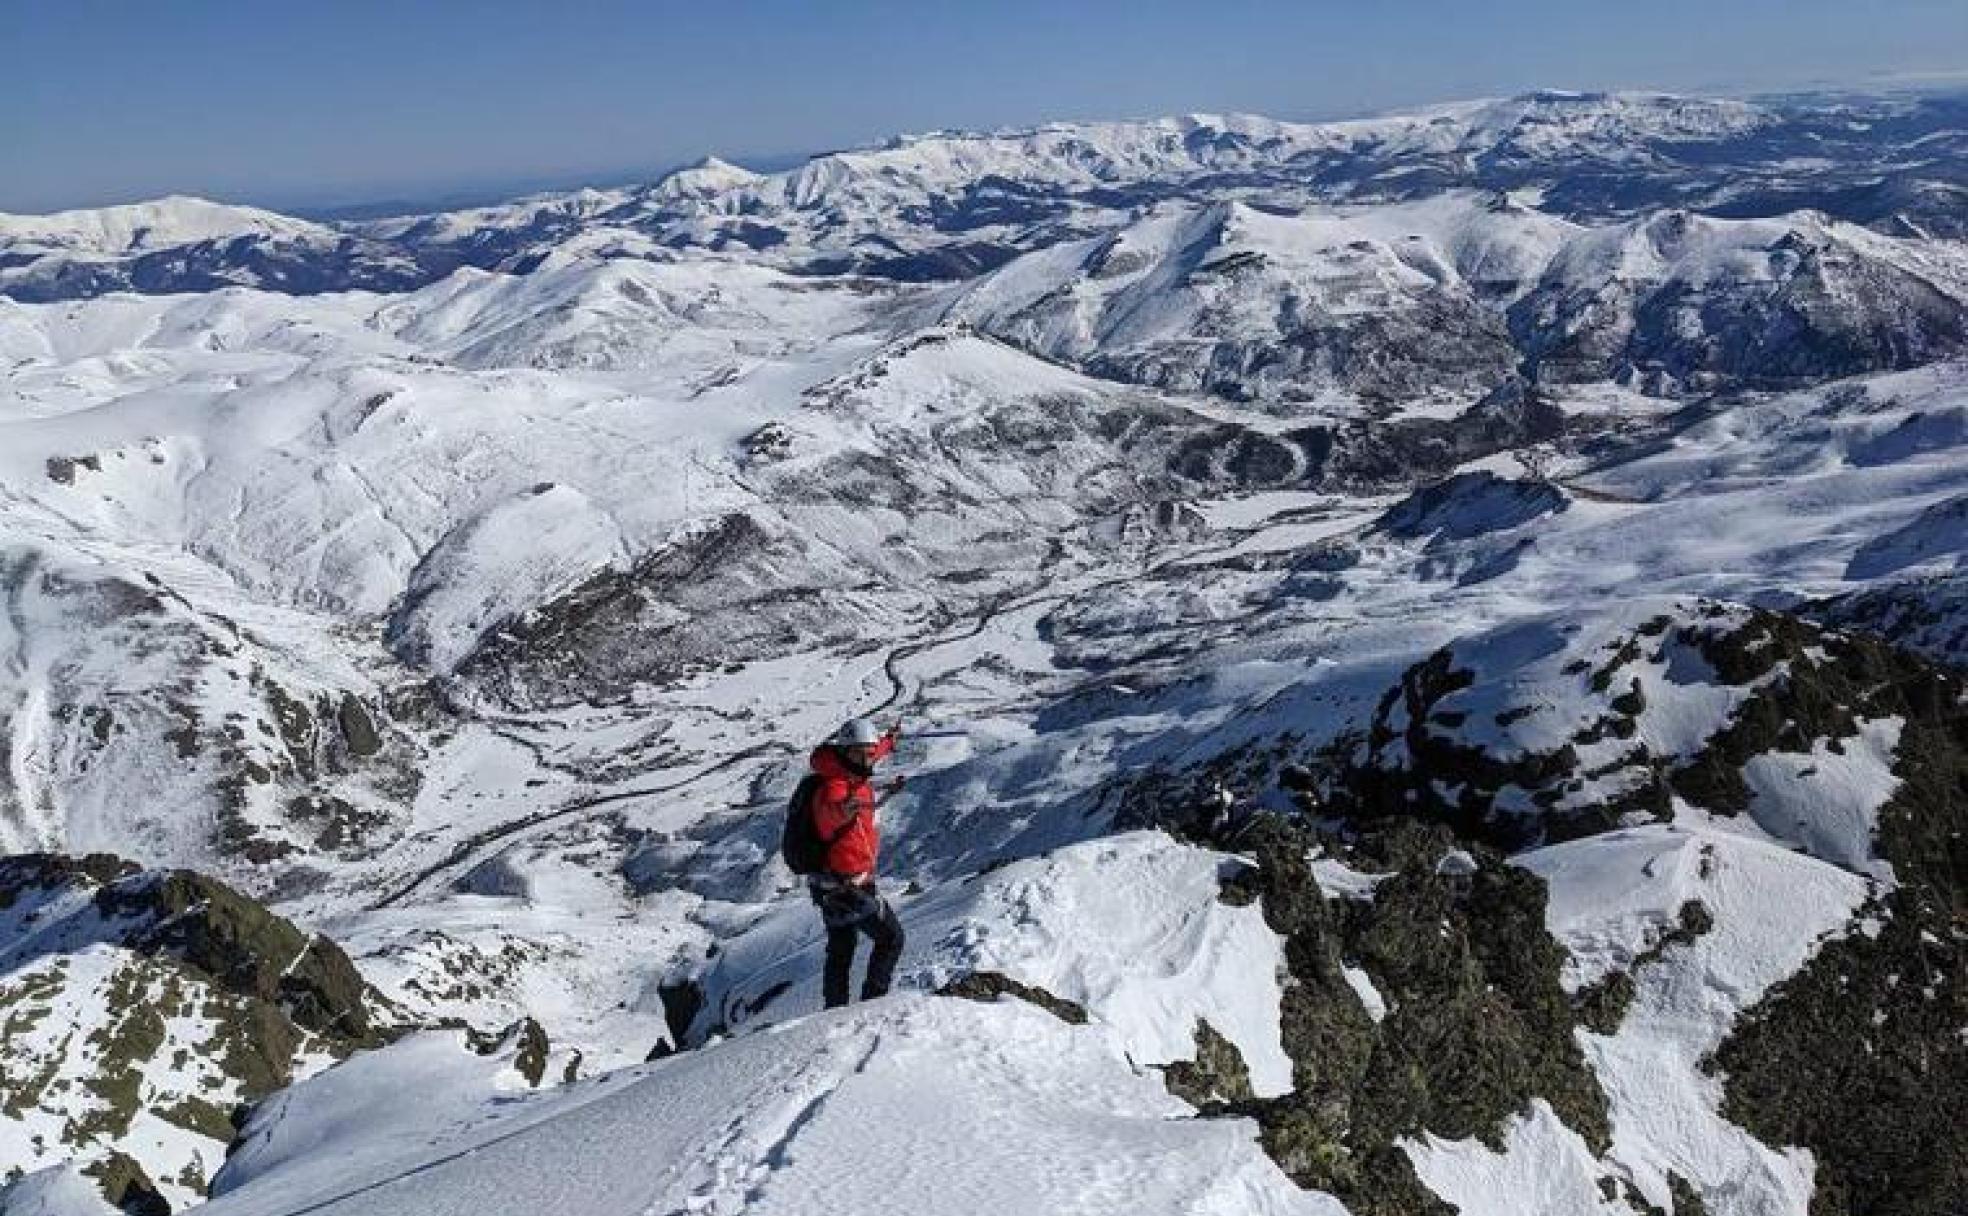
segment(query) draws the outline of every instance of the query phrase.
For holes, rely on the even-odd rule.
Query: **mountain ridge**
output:
[[[34,216],[0,222],[0,293],[22,299],[76,298],[116,290],[205,290],[212,282],[234,282],[302,293],[417,285],[464,266],[523,268],[584,227],[620,228],[653,238],[653,247],[741,247],[814,269],[859,268],[902,279],[962,277],[1031,245],[1030,225],[1065,231],[1113,222],[1129,193],[1137,203],[1231,183],[1293,205],[1409,198],[1451,186],[1538,190],[1559,215],[1605,218],[1675,198],[1666,182],[1680,178],[1680,203],[1741,215],[1752,183],[1793,195],[1747,212],[1767,215],[1816,204],[1861,223],[1910,224],[1929,235],[1963,235],[1945,193],[1956,171],[1945,145],[1911,164],[1862,143],[1867,127],[1908,120],[1946,131],[1948,100],[1873,98],[1878,124],[1855,123],[1832,103],[1772,108],[1664,94],[1570,94],[1548,91],[1335,123],[1288,123],[1252,116],[1193,116],[1128,122],[1047,124],[995,133],[927,134],[813,157],[797,167],[764,175],[686,167],[647,185],[553,193],[463,211],[321,225],[295,220],[265,234],[243,219],[203,235],[237,248],[158,251],[83,267],[37,240]],[[1846,159],[1877,167],[1866,190],[1897,182],[1899,194],[1874,200],[1821,180],[1805,195],[1783,168],[1802,148],[1842,140]],[[1664,185],[1649,198],[1619,199],[1658,169]],[[1676,159],[1696,147],[1705,158]]]

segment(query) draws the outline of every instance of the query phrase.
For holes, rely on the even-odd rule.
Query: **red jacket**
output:
[[[822,745],[812,752],[808,763],[821,780],[812,797],[811,808],[815,829],[822,840],[834,839],[826,854],[825,869],[832,874],[845,877],[872,874],[878,860],[879,842],[875,796],[870,779],[851,770],[833,745]],[[872,745],[873,760],[879,761],[893,751],[894,738],[885,736]]]

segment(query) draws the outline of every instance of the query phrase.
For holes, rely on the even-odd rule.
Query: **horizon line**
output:
[[[380,186],[358,192],[272,190],[263,202],[221,197],[222,191],[173,190],[104,202],[29,211],[0,211],[0,217],[41,219],[184,199],[220,206],[265,211],[291,218],[327,223],[403,218],[523,202],[531,199],[652,184],[711,159],[764,175],[780,174],[829,156],[879,151],[918,140],[1005,138],[1063,126],[1132,125],[1192,118],[1250,118],[1290,125],[1317,126],[1404,116],[1435,110],[1544,96],[1605,97],[1657,97],[1748,102],[1846,94],[1878,97],[1948,93],[1968,89],[1968,69],[1875,75],[1858,82],[1819,81],[1785,88],[1728,89],[1721,87],[1687,90],[1644,88],[1581,89],[1544,86],[1517,91],[1333,113],[1321,116],[1276,118],[1256,111],[1199,109],[1129,116],[1051,119],[985,128],[934,128],[897,132],[863,141],[807,151],[705,153],[650,169],[621,167],[553,173],[495,175],[422,185]]]

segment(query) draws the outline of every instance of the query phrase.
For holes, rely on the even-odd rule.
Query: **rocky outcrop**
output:
[[[233,1137],[236,1111],[337,1058],[383,1041],[391,1013],[334,943],[297,927],[217,880],[186,871],[146,871],[114,857],[29,854],[0,859],[0,1138],[20,1167],[79,1160],[102,1182],[112,1204],[182,1203],[200,1196]],[[183,1134],[161,1139],[142,1124],[159,1118]]]
[[[96,1181],[105,1200],[126,1216],[169,1216],[173,1209],[137,1162],[120,1152],[113,1152],[84,1172]]]
[[[1165,1082],[1171,1092],[1201,1109],[1254,1100],[1248,1067],[1238,1048],[1205,1020],[1199,1018],[1195,1027],[1196,1054],[1192,1060],[1171,1062],[1163,1068]]]
[[[135,874],[99,888],[93,902],[108,921],[123,926],[115,941],[140,954],[169,957],[208,977],[226,991],[276,1008],[300,1030],[354,1047],[375,1043],[377,1031],[369,1004],[370,991],[344,952],[328,938],[305,932],[218,881],[183,870]]]
[[[1072,1001],[1061,998],[1039,987],[1022,983],[996,971],[975,971],[953,979],[935,991],[941,995],[983,1002],[991,1002],[1008,996],[1038,1006],[1069,1024],[1084,1025],[1089,1017],[1084,1007]]]
[[[1968,1154],[1946,1096],[1968,1090],[1968,907],[1968,683],[1867,642],[1861,651],[1875,660],[1865,675],[1892,684],[1891,693],[1872,683],[1864,690],[1897,698],[1908,715],[1892,771],[1900,785],[1878,813],[1877,851],[1891,865],[1896,884],[1861,911],[1854,931],[1826,945],[1800,973],[1778,986],[1746,1014],[1709,1063],[1723,1081],[1725,1114],[1771,1143],[1810,1147],[1819,1166],[1811,1216],[1910,1216],[1958,1209],[1968,1197]]]
[[[1331,1192],[1364,1216],[1450,1212],[1420,1182],[1397,1142],[1424,1134],[1498,1142],[1506,1120],[1542,1098],[1602,1152],[1610,1140],[1605,1100],[1572,1035],[1576,1017],[1558,979],[1564,951],[1543,927],[1543,881],[1489,854],[1465,884],[1441,870],[1452,844],[1447,832],[1390,826],[1356,842],[1355,856],[1378,865],[1401,864],[1363,901],[1334,901],[1322,894],[1305,858],[1323,843],[1314,831],[1282,817],[1265,815],[1238,830],[1233,845],[1257,864],[1237,885],[1258,894],[1267,923],[1283,937],[1292,982],[1285,989],[1280,1029],[1294,1068],[1294,1092],[1273,1100],[1204,1101],[1204,1109],[1256,1117],[1266,1149],[1300,1185]],[[1384,1012],[1369,1012],[1349,971],[1364,975],[1384,1004]],[[1172,1068],[1171,1088],[1193,1078]]]
[[[1543,880],[1502,859],[1507,851],[1685,814],[1693,825],[1739,818],[1749,840],[1776,839],[1864,877],[1871,894],[1844,932],[1819,945],[1800,969],[1716,1031],[1705,1067],[1718,1081],[1722,1116],[1771,1145],[1808,1148],[1817,1164],[1812,1216],[1950,1211],[1968,1191],[1968,1169],[1943,1095],[1968,1087],[1962,877],[1968,870],[1968,688],[1954,671],[1870,638],[1833,632],[1785,615],[1694,600],[1634,606],[1610,622],[1551,630],[1524,624],[1462,641],[1410,669],[1384,699],[1365,733],[1309,758],[1287,746],[1236,751],[1135,805],[1257,863],[1227,880],[1226,898],[1258,901],[1286,942],[1285,1046],[1299,1066],[1296,1093],[1270,1103],[1215,1103],[1259,1118],[1267,1145],[1292,1176],[1341,1195],[1354,1211],[1429,1211],[1432,1200],[1407,1179],[1404,1156],[1381,1148],[1426,1129],[1445,1139],[1495,1137],[1501,1120],[1540,1098],[1601,1157],[1607,1195],[1639,1201],[1610,1148],[1607,1105],[1575,1049],[1575,1030],[1616,1037],[1647,978],[1713,932],[1730,910],[1688,898],[1617,962],[1568,993],[1559,982],[1567,954],[1545,929]],[[1304,858],[1320,849],[1375,877],[1369,893],[1324,898]],[[1293,818],[1190,812],[1231,786],[1250,801],[1300,803],[1331,836]],[[1677,1211],[1701,1211],[1704,1190],[1678,1173],[1666,1178]],[[1476,864],[1464,888],[1441,862],[1458,842]],[[1355,995],[1362,974],[1387,1012],[1377,1022]],[[1702,849],[1701,880],[1716,862]]]
[[[1531,622],[1463,641],[1414,666],[1387,692],[1363,734],[1330,749],[1329,797],[1334,810],[1359,820],[1412,815],[1450,825],[1460,834],[1509,848],[1592,833],[1642,819],[1665,819],[1676,796],[1717,814],[1750,814],[1757,804],[1744,773],[1819,748],[1836,752],[1870,723],[1917,722],[1920,706],[1947,677],[1922,660],[1865,637],[1826,632],[1790,616],[1701,601],[1662,601],[1656,610],[1639,604],[1614,620],[1586,630]],[[1865,861],[1865,842],[1800,838],[1792,826],[1766,822],[1767,829],[1856,869]],[[1799,761],[1793,779],[1809,780],[1811,766]]]
[[[467,1046],[480,1056],[504,1056],[510,1058],[512,1070],[531,1087],[538,1088],[544,1080],[551,1047],[547,1032],[535,1018],[525,1017],[496,1033],[480,1033],[467,1028],[465,1034]],[[570,1062],[570,1068],[579,1066],[576,1060]]]
[[[1569,509],[1570,500],[1563,490],[1547,481],[1512,481],[1486,471],[1461,473],[1418,490],[1382,514],[1375,527],[1391,536],[1406,539],[1427,539],[1431,544],[1456,542],[1511,529]]]

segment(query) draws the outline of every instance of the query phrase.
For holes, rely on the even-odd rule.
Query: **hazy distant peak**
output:
[[[0,215],[0,239],[38,243],[107,254],[126,253],[241,235],[331,235],[328,230],[311,223],[257,208],[230,205],[192,196],[175,195],[144,202],[39,215]]]

